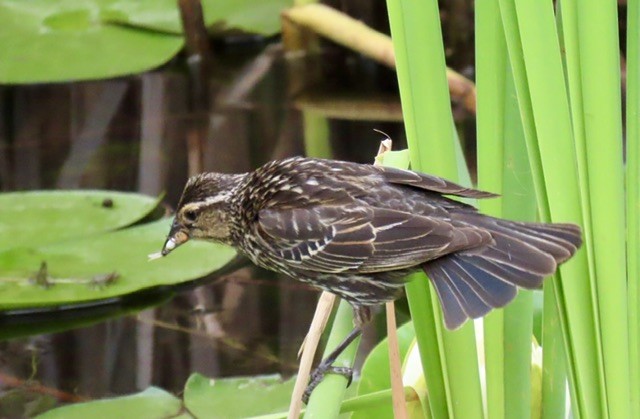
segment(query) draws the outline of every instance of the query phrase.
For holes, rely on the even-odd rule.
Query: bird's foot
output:
[[[305,404],[308,404],[309,399],[313,391],[324,378],[327,373],[337,374],[346,377],[348,381],[347,387],[351,384],[353,376],[353,369],[349,367],[339,367],[328,364],[322,363],[310,374],[309,383],[303,394],[302,399]]]

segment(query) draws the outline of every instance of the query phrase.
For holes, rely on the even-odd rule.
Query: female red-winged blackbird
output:
[[[446,327],[457,328],[469,318],[484,317],[492,308],[503,307],[515,297],[518,287],[533,289],[540,287],[544,277],[554,273],[558,265],[570,258],[581,244],[581,228],[572,224],[547,224],[516,222],[494,218],[478,213],[474,207],[446,197],[490,198],[497,195],[464,187],[435,176],[405,170],[337,161],[295,157],[269,163],[250,173],[234,175],[207,173],[192,177],[187,183],[162,254],[166,254],[190,238],[217,241],[234,246],[259,266],[282,273],[338,295],[351,303],[354,308],[356,327],[341,349],[357,336],[363,323],[370,319],[370,307],[400,297],[407,274],[422,269],[427,273],[440,299]],[[323,361],[319,375],[329,368],[333,358]]]

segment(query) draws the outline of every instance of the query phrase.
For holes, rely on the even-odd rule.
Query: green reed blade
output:
[[[640,264],[638,260],[640,253],[640,112],[640,0],[627,0],[627,53],[626,130],[626,201],[627,233],[627,255],[629,330],[629,346],[630,362],[629,369],[631,401],[630,417],[640,417],[640,303]]]
[[[625,417],[630,410],[627,298],[625,243],[625,226],[620,81],[620,66],[617,9],[616,3],[591,1],[583,2],[576,6],[583,103],[583,115],[587,163],[593,254],[595,269],[599,316],[599,329],[601,334],[607,414],[613,418]],[[562,10],[566,16],[568,10]]]
[[[495,18],[500,14],[497,0],[478,2],[475,7],[477,111],[476,117],[477,131],[477,156],[478,188],[503,194],[503,175],[505,113],[506,47],[501,20]],[[488,417],[501,419],[506,417],[505,360],[505,349],[504,310],[497,310],[485,317],[483,322],[487,408]],[[479,207],[484,213],[498,217],[502,216],[502,197],[493,199],[482,200],[478,202]]]
[[[437,1],[407,2],[399,0],[388,0],[387,4],[396,58],[396,63],[407,136],[413,168],[456,179],[456,166],[453,127]],[[430,301],[426,278],[415,280],[406,287],[426,379],[432,416],[437,419],[451,416],[468,418],[481,417],[483,409],[481,398],[474,331],[471,322],[454,333],[444,330],[436,296],[432,292]],[[442,368],[439,372],[426,366],[439,362],[433,358],[438,351]],[[430,319],[435,317],[435,325]]]
[[[513,1],[500,0],[501,9],[516,86],[540,212],[542,219],[548,221],[572,221],[582,224],[582,213],[580,205],[580,182],[585,180],[578,178],[569,106],[553,11],[552,4],[530,0]],[[556,280],[547,284],[554,287],[568,360],[567,364],[573,395],[572,401],[575,417],[588,417],[602,413],[602,393],[599,378],[601,371],[599,337],[595,328],[595,313],[589,279],[588,263],[585,251],[579,251],[572,261],[562,266]]]

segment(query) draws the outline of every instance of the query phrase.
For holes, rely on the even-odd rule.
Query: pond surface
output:
[[[195,80],[180,59],[162,69],[138,76],[104,81],[50,85],[0,87],[0,186],[3,191],[46,189],[103,189],[138,192],[154,196],[165,193],[165,204],[175,206],[188,176],[202,171],[240,172],[250,170],[272,159],[315,152],[318,148],[308,130],[324,126],[333,158],[371,163],[381,138],[373,129],[383,130],[395,139],[395,148],[405,147],[394,73],[358,59],[342,60],[324,71],[321,84],[305,82],[303,91],[294,88],[310,64],[286,63],[277,47],[250,44],[220,52],[205,80]],[[246,264],[200,280],[203,285],[169,294],[146,294],[123,301],[116,307],[60,313],[63,318],[95,320],[102,312],[128,314],[69,331],[47,333],[0,342],[0,383],[5,389],[26,388],[67,401],[130,393],[154,385],[178,393],[191,373],[198,372],[212,377],[278,373],[288,376],[297,370],[296,353],[310,323],[318,293],[306,285]],[[16,319],[33,333],[47,326],[51,314]],[[0,317],[0,325],[8,326],[15,318]],[[40,383],[39,387],[27,387],[31,380]],[[369,333],[369,342],[375,342],[375,332]],[[138,311],[148,303],[155,306]]]

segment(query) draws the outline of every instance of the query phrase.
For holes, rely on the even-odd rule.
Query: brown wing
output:
[[[293,268],[326,273],[355,272],[368,273],[408,268],[462,248],[475,247],[491,238],[481,229],[455,227],[445,218],[427,217],[394,210],[356,205],[341,206],[319,206],[291,209],[264,209],[259,214],[259,234],[270,246],[279,258]]]
[[[406,192],[401,187],[393,191],[395,185],[402,185],[437,194],[474,198],[486,198],[498,196],[495,194],[468,188],[436,176],[405,170],[332,160],[312,159],[297,157],[271,163],[256,171],[256,178],[263,182],[259,187],[269,192],[264,207],[281,208],[287,207],[292,208],[311,204],[312,205],[326,204],[330,205],[347,204],[355,198],[385,200],[385,194],[392,192],[399,194]],[[265,185],[264,179],[268,180]]]
[[[447,195],[472,198],[488,198],[497,197],[497,194],[492,193],[465,187],[440,177],[418,172],[393,168],[379,166],[371,167],[375,170],[379,171],[384,177],[387,182],[394,184],[400,184],[414,187]]]

